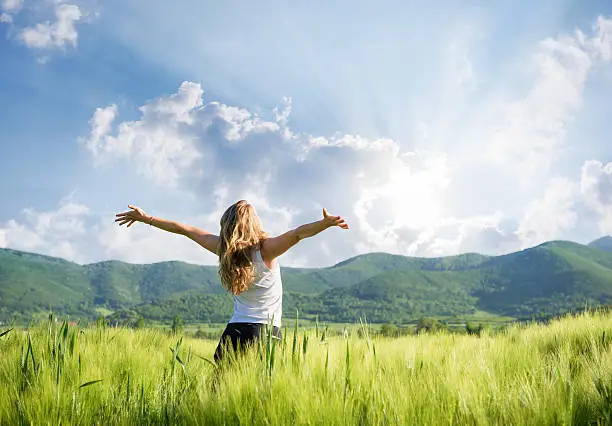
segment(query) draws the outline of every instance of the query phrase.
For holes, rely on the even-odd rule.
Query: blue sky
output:
[[[324,266],[363,252],[380,251],[422,256],[439,256],[471,251],[495,254],[516,250],[555,238],[584,242],[612,232],[612,156],[609,100],[612,94],[612,3],[604,1],[475,2],[456,1],[336,2],[209,2],[76,1],[0,0],[0,92],[0,246],[51,254],[83,263],[111,258],[140,262],[176,259],[212,265],[216,259],[188,241],[142,226],[128,230],[114,226],[113,214],[133,202],[148,212],[217,231],[220,212],[235,200],[245,197],[252,202],[273,234],[319,218],[321,206],[347,218],[351,231],[332,230],[299,246],[282,260],[287,265]]]

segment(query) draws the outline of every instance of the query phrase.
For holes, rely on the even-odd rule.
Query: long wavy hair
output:
[[[241,200],[227,208],[220,221],[221,230],[218,250],[219,260],[219,274],[223,287],[237,295],[247,290],[254,279],[255,273],[252,257],[256,249],[258,249],[267,235],[263,230],[261,222],[253,207],[246,200]]]

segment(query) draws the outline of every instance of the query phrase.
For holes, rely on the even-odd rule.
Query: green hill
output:
[[[73,312],[77,314],[85,314],[87,310],[83,303],[93,298],[93,291],[85,274],[85,269],[74,263],[60,259],[46,256],[7,249],[1,249],[0,254],[0,315],[6,316],[13,313],[20,315],[33,313],[48,309],[51,305],[60,312]]]
[[[207,293],[221,293],[216,268],[208,266],[198,266],[181,262],[163,262],[146,265],[136,265],[115,261],[109,261],[85,265],[85,272],[94,290],[94,304],[105,304],[115,307],[160,299],[178,295],[192,291]]]
[[[553,314],[588,305],[608,304],[612,302],[612,253],[606,253],[578,244],[567,242],[551,242],[523,251],[494,258],[482,265],[483,280],[481,288],[472,294],[478,298],[478,307],[483,310],[514,316],[528,316],[540,313]]]
[[[293,317],[297,308],[306,318],[318,315],[321,320],[336,322],[358,321],[363,316],[374,322],[407,322],[423,316],[467,316],[482,312],[521,318],[544,314],[556,314],[590,305],[612,304],[612,252],[602,250],[599,244],[584,245],[563,241],[553,241],[528,249],[500,256],[469,254],[437,258],[417,258],[381,253],[371,253],[354,257],[327,268],[283,268],[284,317]],[[23,321],[52,307],[56,312],[78,318],[94,319],[102,312],[115,312],[114,319],[130,320],[141,316],[150,321],[169,321],[177,314],[185,321],[225,322],[232,313],[232,298],[221,289],[215,266],[200,266],[179,262],[164,262],[142,265],[113,261],[100,262],[82,266],[65,260],[7,249],[0,249],[0,322],[16,317]]]
[[[589,242],[589,246],[592,247],[597,248],[604,251],[612,252],[612,236],[605,236],[590,243]]]

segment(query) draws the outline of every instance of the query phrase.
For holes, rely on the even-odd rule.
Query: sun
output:
[[[416,230],[426,230],[436,228],[443,220],[445,212],[444,208],[445,194],[449,181],[449,171],[444,158],[432,159],[426,159],[416,167],[413,161],[397,161],[387,165],[388,169],[387,178],[382,184],[372,185],[363,189],[358,205],[362,213],[362,218],[367,216],[367,224],[370,228],[382,230],[382,228],[393,229],[408,228]]]

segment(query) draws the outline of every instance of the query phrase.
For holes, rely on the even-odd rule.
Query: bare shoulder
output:
[[[278,263],[279,249],[279,245],[283,242],[279,241],[280,236],[275,237],[268,237],[263,239],[260,244],[260,251],[263,263],[270,269],[276,267]]]

